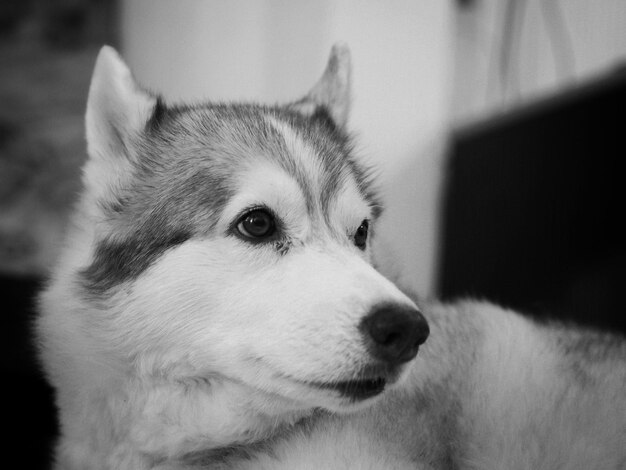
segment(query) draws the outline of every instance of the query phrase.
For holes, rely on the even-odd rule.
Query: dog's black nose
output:
[[[370,353],[376,358],[384,361],[392,365],[398,365],[414,358],[418,351],[419,346],[425,342],[429,334],[429,327],[427,322],[420,312],[413,307],[394,304],[384,304],[374,308],[361,322],[360,329],[366,340]]]

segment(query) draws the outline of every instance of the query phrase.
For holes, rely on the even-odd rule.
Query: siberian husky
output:
[[[140,88],[117,53],[107,46],[99,53],[90,89],[86,117],[88,158],[83,175],[84,185],[62,255],[40,300],[37,334],[46,375],[56,389],[61,428],[55,460],[57,470],[126,470],[202,468],[299,469],[626,469],[626,345],[620,338],[539,324],[488,303],[468,302],[454,305],[424,304],[419,310],[414,301],[372,267],[370,243],[382,208],[368,170],[354,154],[346,126],[350,99],[350,58],[346,46],[335,46],[322,78],[303,99],[281,106],[238,104],[165,105],[160,98]]]

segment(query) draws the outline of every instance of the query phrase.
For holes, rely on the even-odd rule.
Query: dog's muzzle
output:
[[[363,336],[369,352],[374,358],[389,366],[396,367],[413,359],[417,354],[419,348],[427,339],[430,331],[427,321],[415,307],[395,304],[383,304],[375,307],[362,321],[360,325],[360,331]]]
[[[361,322],[359,328],[369,353],[373,360],[361,369],[355,377],[347,380],[328,382],[307,382],[308,385],[327,390],[333,390],[354,402],[365,400],[381,394],[389,383],[395,382],[400,374],[402,365],[411,360],[417,355],[419,347],[425,342],[429,334],[429,327],[427,322],[420,312],[415,307],[392,303],[377,305]]]
[[[316,387],[324,389],[336,390],[343,396],[355,401],[361,401],[376,396],[383,392],[387,384],[395,381],[401,369],[401,365],[413,359],[417,354],[419,348],[426,340],[429,334],[429,327],[427,322],[420,312],[414,307],[389,303],[376,306],[362,321],[359,327],[369,353],[374,360],[359,372],[358,376],[350,380],[336,382],[312,383]]]

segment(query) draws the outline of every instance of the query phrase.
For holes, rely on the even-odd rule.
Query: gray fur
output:
[[[327,418],[316,422],[312,432],[305,436],[292,435],[277,443],[268,455],[262,449],[250,465],[243,461],[233,462],[230,468],[256,469],[331,468],[478,470],[541,470],[568,469],[622,470],[626,462],[623,446],[626,438],[626,372],[626,342],[623,337],[606,334],[596,334],[557,325],[541,325],[486,303],[466,302],[453,305],[422,304],[422,310],[431,327],[431,337],[421,348],[413,369],[409,388],[389,391],[383,400],[371,408],[354,416]],[[503,338],[512,331],[523,335],[524,330],[535,335],[537,350],[527,350],[522,340],[516,346]],[[534,372],[545,367],[553,373],[545,381],[531,382]],[[320,441],[340,458],[334,460],[315,452]],[[485,346],[499,344],[500,357],[486,356]],[[493,375],[493,382],[484,382],[484,373]],[[355,445],[355,435],[367,437]]]
[[[430,337],[402,373],[393,363],[386,370],[370,352],[359,326],[376,305],[416,305],[367,263],[369,254],[351,245],[350,234],[315,229],[317,223],[358,224],[368,205],[374,218],[380,210],[368,172],[352,156],[351,141],[344,129],[349,93],[349,56],[345,48],[335,48],[327,72],[304,100],[285,106],[213,104],[168,107],[150,95],[138,93],[127,68],[112,49],[103,48],[97,65],[87,112],[89,159],[85,172],[86,187],[68,243],[47,290],[41,294],[37,328],[42,358],[49,380],[57,388],[61,433],[55,469],[165,470],[212,468],[284,469],[521,470],[601,470],[626,468],[626,344],[622,338],[537,323],[489,303],[425,304],[421,308],[430,326]],[[223,222],[223,211],[246,211],[245,205],[228,204],[252,178],[277,174],[249,162],[269,160],[291,176],[242,194],[242,200],[255,196],[285,203],[282,216],[303,221],[301,246],[287,234],[257,250],[234,239],[237,219]],[[387,387],[370,403],[349,401],[341,389],[352,384],[357,376]],[[289,153],[297,149],[317,160],[315,165]],[[290,205],[284,193],[306,200]],[[349,188],[354,180],[363,198]]]
[[[244,104],[209,104],[194,106],[180,106],[168,108],[161,102],[156,106],[153,117],[148,121],[144,133],[135,139],[131,153],[136,155],[132,184],[121,190],[114,203],[103,207],[115,229],[116,235],[99,240],[92,263],[82,271],[83,284],[89,293],[99,295],[122,283],[136,278],[167,250],[192,238],[210,237],[221,210],[232,195],[233,176],[247,160],[268,158],[277,163],[298,182],[312,211],[319,206],[323,214],[347,178],[354,178],[376,216],[382,207],[376,196],[368,171],[354,159],[349,136],[339,129],[323,111],[307,117],[286,107],[268,107]],[[313,148],[323,171],[321,188],[310,187],[309,177],[287,150],[283,136],[266,121],[267,115],[286,123]]]

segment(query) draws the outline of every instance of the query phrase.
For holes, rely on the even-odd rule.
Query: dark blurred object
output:
[[[44,2],[43,15],[44,20],[42,33],[49,44],[64,47],[81,47],[87,44],[101,45],[105,43],[110,43],[111,39],[117,36],[116,29],[118,23],[117,18],[116,2],[109,0],[53,0]]]
[[[0,44],[0,63],[4,65],[0,80],[0,152],[0,272],[21,275],[42,275],[56,258],[67,221],[68,213],[80,187],[80,168],[85,158],[84,113],[89,80],[97,48],[91,46],[69,52],[56,50],[50,51],[33,44],[9,46]]]
[[[80,186],[80,167],[85,157],[84,122],[85,104],[90,76],[98,49],[104,43],[115,45],[117,36],[116,2],[104,0],[0,0],[0,167],[0,294],[2,299],[0,372],[4,380],[2,390],[6,434],[3,460],[6,468],[42,470],[51,468],[53,443],[58,430],[52,390],[46,382],[36,359],[31,329],[35,314],[35,296],[43,276],[56,258],[70,207]]]
[[[32,341],[31,326],[34,316],[34,296],[40,285],[40,279],[28,277],[19,278],[0,275],[0,296],[4,304],[1,317],[0,368],[3,379],[3,427],[9,431],[4,433],[5,447],[3,458],[4,462],[20,463],[15,468],[34,470],[51,468],[53,443],[57,432],[56,412],[54,407],[52,390],[43,378],[36,357],[35,346]]]
[[[457,4],[462,8],[470,8],[474,6],[477,2],[477,0],[457,0]]]
[[[0,5],[0,39],[15,39],[33,41],[37,41],[49,47],[66,48],[78,48],[89,44],[100,45],[104,43],[110,43],[117,36],[117,1],[111,0],[1,0]]]
[[[32,2],[25,0],[3,0],[0,4],[0,39],[14,35],[22,23],[27,17]]]
[[[90,77],[97,52],[103,42],[114,43],[114,28],[109,25],[115,15],[115,3],[102,0],[26,0],[18,7],[11,1],[0,8],[0,23],[12,24],[12,33],[0,37],[0,143],[0,272],[21,275],[40,275],[46,272],[57,256],[70,208],[80,187],[80,167],[85,158],[84,115]]]
[[[623,118],[626,107],[626,71],[622,69],[612,75],[540,103],[457,132],[453,137],[445,200],[439,293],[444,300],[468,296],[487,299],[525,311],[537,317],[558,319],[626,332],[626,316],[623,312],[626,252],[626,230],[622,220],[626,212],[625,169],[626,145]]]

